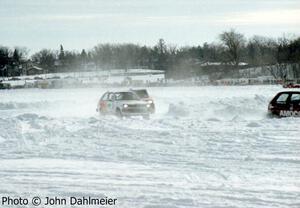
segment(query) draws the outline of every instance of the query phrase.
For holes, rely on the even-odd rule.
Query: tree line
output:
[[[250,67],[278,65],[282,67],[286,64],[293,63],[300,63],[300,37],[296,38],[285,38],[287,37],[273,38],[265,37],[256,35],[248,39],[243,34],[231,29],[220,34],[217,41],[212,43],[205,43],[201,45],[195,46],[178,47],[174,45],[166,43],[164,39],[159,39],[156,45],[152,46],[142,46],[138,44],[127,43],[117,44],[106,43],[97,45],[90,50],[74,51],[64,49],[62,44],[58,50],[43,49],[28,57],[28,49],[17,47],[13,49],[2,46],[0,48],[0,68],[3,72],[4,67],[16,70],[19,65],[29,60],[33,63],[49,72],[60,72],[80,70],[87,70],[91,68],[95,70],[110,69],[147,68],[147,69],[164,70],[168,77],[179,78],[191,77],[204,72],[205,63],[218,63],[223,69],[227,67],[232,70],[239,69],[246,63]]]

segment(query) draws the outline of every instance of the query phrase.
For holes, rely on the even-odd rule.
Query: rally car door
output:
[[[108,111],[107,106],[108,97],[108,93],[106,93],[101,97],[100,101],[99,106],[100,104],[99,108],[102,112],[106,113]]]
[[[290,109],[289,100],[290,94],[288,93],[283,93],[279,95],[275,101],[276,109],[276,114],[281,115],[283,112],[291,110]]]
[[[291,97],[290,98],[290,110],[298,112],[300,112],[300,93],[292,93]]]
[[[114,113],[114,100],[115,102],[114,96],[115,98],[114,93],[109,93],[107,103],[107,108],[108,112],[113,113]]]

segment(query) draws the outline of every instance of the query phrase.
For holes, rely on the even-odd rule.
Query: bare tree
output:
[[[273,65],[277,63],[277,49],[278,45],[276,41],[276,40],[269,38],[261,36],[253,36],[249,41],[247,45],[247,59],[250,64],[256,66]]]
[[[271,66],[267,66],[265,67],[275,79],[280,80],[284,83],[285,83],[287,78],[288,72],[287,65],[285,64],[278,64]]]
[[[239,65],[241,56],[242,50],[245,46],[246,40],[243,34],[239,33],[238,33],[233,29],[229,30],[231,31],[226,31],[221,34],[220,35],[220,39],[224,45],[227,49],[227,52],[229,60],[230,61],[236,66],[238,66]]]
[[[54,65],[57,55],[57,53],[47,49],[44,49],[32,55],[32,60],[36,63],[40,65],[42,67],[46,69],[51,71],[53,69]]]

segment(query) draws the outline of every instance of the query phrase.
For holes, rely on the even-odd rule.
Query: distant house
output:
[[[44,72],[46,71],[42,68],[35,66],[31,66],[27,68],[26,71],[26,75],[33,75],[46,73]]]

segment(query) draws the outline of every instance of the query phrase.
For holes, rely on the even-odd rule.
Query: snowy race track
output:
[[[95,111],[97,100],[106,89],[59,89],[47,90],[31,89],[0,91],[0,196],[14,196],[31,197],[37,195],[42,197],[49,196],[67,197],[72,196],[107,196],[118,199],[117,207],[166,207],[170,208],[181,207],[256,207],[300,208],[300,118],[272,119],[265,117],[269,100],[282,88],[275,86],[248,86],[246,87],[206,87],[150,88],[149,92],[157,103],[157,113],[148,120],[137,118],[120,120],[112,116],[100,117]],[[178,103],[182,101],[189,114],[183,117],[175,114],[167,114],[170,103]]]

